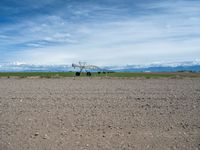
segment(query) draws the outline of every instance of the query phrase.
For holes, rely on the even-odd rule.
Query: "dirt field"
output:
[[[170,79],[122,79],[78,78],[74,81],[73,78],[53,79],[6,79],[0,78],[0,150],[98,150],[144,150],[148,149],[155,150],[200,150],[200,78]]]

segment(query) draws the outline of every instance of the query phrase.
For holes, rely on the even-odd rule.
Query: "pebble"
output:
[[[46,133],[43,138],[44,139],[48,139],[48,135]]]
[[[39,132],[37,132],[33,135],[36,136],[40,135],[39,134]]]

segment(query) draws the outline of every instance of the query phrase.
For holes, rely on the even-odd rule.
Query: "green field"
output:
[[[92,77],[120,77],[127,78],[131,77],[135,78],[139,77],[148,78],[161,78],[159,77],[174,78],[191,77],[200,77],[200,73],[164,73],[131,73],[121,72],[117,72],[115,73],[102,73],[100,74],[96,73],[92,73]],[[5,78],[16,77],[22,78],[31,77],[48,78],[53,78],[70,77],[74,77],[75,72],[1,72],[0,75],[0,77],[7,77]],[[81,77],[85,77],[86,75],[86,73],[82,73],[81,76]]]

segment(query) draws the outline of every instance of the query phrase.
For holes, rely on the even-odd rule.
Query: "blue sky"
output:
[[[84,61],[98,65],[114,65],[141,64],[157,62],[191,61],[200,59],[200,0],[40,0],[0,0],[0,63],[17,62],[31,64],[69,64],[73,62]]]

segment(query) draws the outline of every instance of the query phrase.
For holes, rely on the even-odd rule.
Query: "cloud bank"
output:
[[[160,61],[191,61],[199,58],[200,54],[200,2],[196,0],[176,0],[162,1],[154,0],[148,3],[144,1],[116,0],[94,0],[83,1],[77,0],[72,1],[70,0],[65,1],[45,0],[41,2],[30,0],[15,1],[10,3],[4,0],[0,2],[0,29],[0,62],[24,62],[30,64],[68,64],[79,61],[86,61],[98,65],[118,65],[150,63]]]

